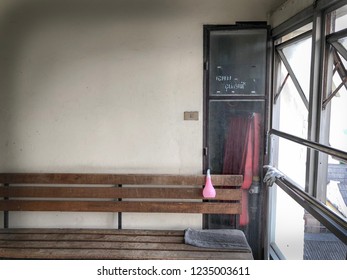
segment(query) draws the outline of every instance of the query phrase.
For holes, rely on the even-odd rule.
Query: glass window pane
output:
[[[347,26],[347,5],[344,6],[336,10],[331,13],[330,14],[332,18],[331,27],[331,32],[336,32],[345,29]]]
[[[341,57],[341,54],[337,52],[337,54],[342,63],[345,68],[346,70],[347,68],[347,62],[343,57],[342,55]]]
[[[274,185],[276,193],[276,213],[275,222],[274,241],[279,249],[286,259],[295,260],[302,260],[304,253],[304,209],[297,203],[292,199],[278,186]],[[290,209],[290,215],[288,215],[288,209]]]
[[[309,100],[310,73],[311,63],[311,51],[312,37],[307,38],[287,47],[282,50],[289,63],[305,95],[307,100]]]
[[[278,106],[279,118],[279,130],[303,138],[307,138],[308,116],[308,111],[303,102],[298,92],[290,77],[286,82],[281,92],[278,100],[275,106]],[[284,69],[284,65],[280,68]]]
[[[307,148],[303,146],[293,142],[280,137],[276,137],[278,140],[278,169],[282,171],[285,175],[289,177],[304,189],[305,187],[306,166],[306,162]]]
[[[274,191],[276,194],[276,212],[274,237],[273,241],[277,246],[286,259],[291,260],[345,260],[347,250],[347,246],[333,234],[316,219],[312,215],[306,211],[278,186],[274,185]],[[288,215],[288,209],[290,209],[290,215]]]
[[[211,95],[250,95],[265,95],[266,42],[267,34],[267,30],[262,29],[260,30],[227,30],[211,31],[210,40],[209,91]]]
[[[346,111],[347,105],[347,91],[344,85],[341,86],[342,80],[340,75],[337,70],[334,74],[331,92],[334,92],[336,88],[340,87],[337,93],[331,100],[329,103],[330,109],[330,116],[329,139],[329,145],[337,149],[347,152],[347,109]],[[341,59],[343,61],[345,60]]]
[[[209,124],[208,128],[209,154],[209,167],[212,173],[219,174],[226,173],[233,174],[240,174],[242,168],[243,154],[240,149],[246,148],[246,136],[247,125],[251,125],[254,113],[258,113],[263,119],[264,111],[264,101],[230,101],[227,100],[219,101],[214,100],[210,101],[209,110]],[[227,151],[227,147],[229,142],[235,146],[235,150],[230,152]],[[227,161],[228,158],[235,161],[236,166],[231,167]],[[226,170],[230,170],[232,167],[233,172],[226,172]],[[263,128],[263,123],[261,123],[260,132]],[[240,158],[235,158],[237,154]],[[236,138],[238,142],[234,141]]]
[[[347,164],[340,161],[329,156],[328,165],[327,178],[326,201],[326,205],[336,213],[342,217],[347,220]]]
[[[347,48],[347,39],[345,36],[344,38],[340,38],[338,41],[346,50]]]
[[[236,225],[244,230],[248,241],[253,250],[256,258],[262,258],[261,253],[257,253],[259,241],[259,236],[261,236],[261,221],[263,214],[263,204],[262,200],[264,188],[259,188],[260,176],[262,168],[262,153],[264,145],[263,140],[264,122],[260,120],[264,118],[265,101],[261,100],[260,101],[250,100],[246,101],[228,100],[214,100],[209,102],[208,143],[208,166],[213,174],[241,174],[244,176],[242,196],[244,203],[246,206],[238,217],[234,215],[205,215],[204,220],[209,228],[234,228]]]

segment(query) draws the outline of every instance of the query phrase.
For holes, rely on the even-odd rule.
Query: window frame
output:
[[[328,136],[325,132],[330,124],[326,120],[329,113],[325,106],[333,96],[326,95],[327,89],[331,88],[329,80],[332,70],[328,68],[332,60],[332,54],[328,52],[330,48],[338,51],[340,47],[339,39],[347,36],[347,28],[326,36],[327,14],[347,4],[347,0],[335,0],[331,1],[323,0],[318,0],[311,6],[272,30],[272,87],[270,109],[268,149],[270,153],[269,159],[270,165],[277,166],[278,144],[278,138],[283,138],[301,145],[307,148],[307,156],[305,190],[296,197],[292,191],[287,192],[297,203],[302,198],[305,202],[302,206],[313,215],[317,216],[316,207],[326,200],[326,186],[323,182],[327,172],[328,155],[333,156],[347,163],[347,152],[328,146]],[[282,131],[277,129],[279,113],[275,105],[286,80],[294,74],[289,71],[283,82],[279,79],[278,68],[283,58],[280,54],[280,48],[299,41],[312,35],[311,64],[311,75],[309,91],[308,116],[308,132],[307,140]],[[269,190],[269,208],[268,212],[269,218],[268,240],[269,254],[271,258],[285,258],[274,242],[274,217],[276,211],[275,206],[276,194],[275,190]],[[338,227],[332,225],[336,223],[346,225],[345,221],[322,204],[324,209],[323,214],[319,214],[317,219],[338,237],[346,243],[346,226]],[[306,25],[312,21],[312,30],[305,32],[282,43],[275,44],[280,38]],[[276,180],[277,185],[283,189],[292,190],[299,187],[289,180]],[[347,81],[342,79],[341,74],[345,69],[339,69],[339,73],[343,83],[347,87]],[[342,57],[347,58],[347,52],[344,48]]]

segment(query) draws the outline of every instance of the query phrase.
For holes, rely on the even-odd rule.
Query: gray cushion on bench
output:
[[[220,229],[198,230],[189,228],[185,230],[185,235],[184,237],[185,243],[191,245],[199,247],[210,248],[220,248],[240,250],[251,252],[251,249],[248,243],[244,234],[241,230],[233,229]]]

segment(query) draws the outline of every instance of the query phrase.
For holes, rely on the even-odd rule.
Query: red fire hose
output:
[[[248,202],[248,193],[254,179],[259,180],[259,160],[260,154],[259,156],[260,142],[260,121],[261,121],[259,113],[253,113],[253,121],[249,130],[247,141],[247,145],[245,165],[244,174],[244,179],[243,183],[241,187],[242,191],[242,212],[240,216],[240,225],[243,226],[247,225],[249,223]]]

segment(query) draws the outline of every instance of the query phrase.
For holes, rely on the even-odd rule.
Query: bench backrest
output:
[[[202,195],[202,188],[205,182],[205,175],[184,175],[132,174],[101,174],[23,173],[1,173],[0,178],[0,211],[64,211],[73,212],[77,211],[90,212],[151,212],[184,213],[227,214],[241,214],[241,192],[240,188],[243,179],[242,175],[212,175],[212,181],[216,191],[216,198],[205,201]]]

